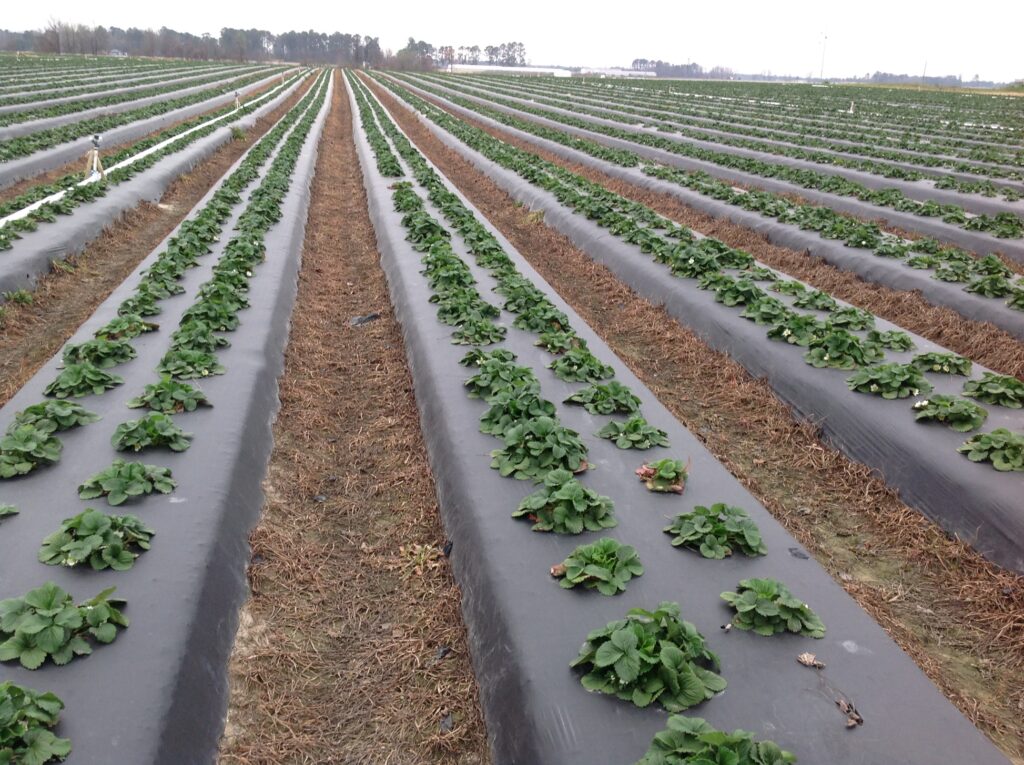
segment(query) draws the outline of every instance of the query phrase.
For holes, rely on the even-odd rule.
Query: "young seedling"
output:
[[[647,753],[634,765],[715,765],[727,763],[731,765],[791,765],[798,760],[791,752],[782,749],[772,741],[756,741],[752,732],[736,730],[731,733],[717,730],[701,718],[674,715],[667,718],[667,729],[656,734]]]
[[[194,411],[200,406],[212,406],[203,392],[190,384],[176,381],[168,375],[163,375],[159,383],[146,385],[141,396],[131,399],[127,403],[128,408],[138,408],[147,407],[153,411],[168,414]]]
[[[17,413],[8,432],[20,426],[31,425],[42,431],[51,433],[60,432],[85,425],[99,420],[98,415],[87,411],[78,403],[61,400],[55,401],[45,401],[28,407],[24,410]]]
[[[90,508],[79,514],[63,521],[60,530],[45,538],[38,554],[39,561],[49,565],[61,565],[71,567],[87,563],[95,570],[113,569],[119,571],[130,569],[140,553],[149,549],[153,531],[145,526],[137,517],[129,515],[124,516],[108,515]]]
[[[48,692],[44,693],[6,681],[0,684],[0,761],[7,765],[39,765],[64,760],[72,750],[71,742],[67,739],[57,737],[49,730],[57,725],[64,703],[55,694]]]
[[[669,441],[666,432],[649,424],[641,415],[635,415],[625,422],[611,421],[596,433],[601,438],[612,440],[619,449],[631,449],[646,450],[656,446],[669,447]]]
[[[586,487],[568,470],[556,469],[547,473],[540,488],[523,499],[514,514],[513,518],[526,518],[534,523],[533,531],[548,531],[561,534],[579,534],[585,531],[598,531],[616,526],[617,522],[613,515],[613,502],[607,497],[599,495],[593,490]]]
[[[106,496],[110,506],[118,506],[130,499],[150,494],[155,491],[167,495],[176,487],[170,469],[136,462],[127,462],[121,459],[115,459],[110,467],[91,477],[79,486],[79,497],[86,500]]]
[[[923,372],[941,373],[965,376],[969,376],[973,365],[970,360],[953,353],[932,352],[915,355],[910,363]]]
[[[981,427],[988,415],[986,410],[973,402],[947,395],[938,394],[921,401],[916,402],[913,406],[916,421],[933,421],[946,424],[954,430],[961,432],[967,432]]]
[[[868,367],[860,370],[847,379],[848,389],[858,392],[879,395],[886,399],[904,398],[930,393],[933,388],[918,368],[910,364],[887,363]]]
[[[109,373],[88,362],[68,364],[44,390],[44,395],[51,396],[62,399],[72,397],[76,398],[91,394],[98,395],[123,383],[123,378]]]
[[[1016,409],[1024,408],[1024,383],[1012,376],[1002,375],[991,372],[984,372],[980,380],[970,380],[966,382],[963,388],[964,395],[986,403]]]
[[[510,476],[522,480],[542,480],[551,470],[562,469],[574,473],[584,472],[589,466],[586,460],[587,448],[576,432],[564,427],[551,417],[538,417],[510,428],[504,435],[504,447],[493,451],[491,467],[498,470],[502,476]]]
[[[0,441],[0,480],[27,474],[40,467],[57,462],[60,458],[62,447],[61,441],[52,435],[51,431],[41,428],[36,425],[14,425]]]
[[[88,655],[93,651],[89,638],[104,644],[114,642],[120,628],[126,628],[129,623],[120,610],[125,601],[109,598],[116,588],[108,588],[94,598],[76,606],[69,594],[50,581],[41,587],[31,591],[22,598],[12,598],[0,601],[0,648],[0,662],[18,660],[23,667],[30,670],[38,669],[48,657],[57,665],[67,664],[76,656]]]
[[[175,424],[171,416],[160,412],[150,412],[141,419],[124,422],[117,427],[111,439],[111,444],[116,450],[137,452],[146,448],[165,447],[177,452],[186,451],[190,445],[192,434],[187,433]]]
[[[889,330],[885,331],[871,330],[866,335],[868,342],[876,343],[886,349],[897,351],[908,351],[915,347],[912,338],[906,333],[899,330]]]
[[[550,571],[551,575],[559,579],[561,588],[570,589],[579,586],[589,589],[595,589],[604,595],[611,596],[625,591],[626,585],[632,577],[642,575],[644,570],[636,551],[632,546],[623,544],[612,538],[603,538],[589,544],[578,546],[563,562],[552,567]]]
[[[726,681],[716,673],[719,665],[718,657],[707,649],[704,638],[691,623],[681,620],[678,603],[662,602],[654,612],[632,608],[624,619],[611,622],[604,627],[591,632],[571,666],[582,668],[585,672],[580,681],[587,690],[614,695],[639,707],[645,707],[656,701],[669,712],[679,712],[699,704],[725,689]]]
[[[617,381],[613,380],[605,384],[595,383],[581,389],[565,399],[565,403],[577,404],[583,406],[586,411],[592,414],[607,415],[619,413],[630,414],[638,411],[641,403],[640,399],[626,386]]]
[[[156,331],[159,327],[158,325],[144,320],[140,315],[122,315],[109,322],[94,333],[95,338],[109,340],[132,339],[146,332]]]
[[[1024,434],[1016,433],[1004,428],[997,428],[989,433],[975,435],[961,446],[958,451],[967,455],[968,459],[974,462],[990,462],[997,471],[1004,472],[1024,472]]]
[[[62,359],[65,366],[87,362],[101,369],[106,369],[126,362],[136,357],[136,352],[133,346],[125,340],[94,339],[75,345],[70,345],[65,348]]]
[[[760,635],[769,636],[786,631],[815,638],[824,638],[825,626],[807,604],[795,598],[783,584],[773,579],[743,579],[735,592],[722,592],[721,597],[737,611],[730,625],[743,630],[751,630]]]
[[[646,463],[636,470],[636,474],[645,484],[650,491],[662,493],[672,493],[682,494],[688,477],[689,461],[684,465],[681,461],[669,458],[665,458],[651,463]]]
[[[664,528],[665,533],[673,534],[672,545],[697,550],[704,558],[719,559],[731,556],[736,550],[749,557],[765,555],[767,551],[758,528],[743,509],[723,503],[715,503],[711,507],[697,506],[689,513],[677,515],[670,525]]]
[[[614,370],[595,357],[588,349],[577,348],[568,351],[548,365],[559,379],[569,382],[597,382],[614,377]]]

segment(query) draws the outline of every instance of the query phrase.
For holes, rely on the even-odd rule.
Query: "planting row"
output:
[[[911,728],[915,737],[981,763],[1004,760],[924,679],[918,670],[644,386],[526,262],[418,152],[368,93],[352,80],[353,110],[364,130],[356,137],[371,214],[395,309],[402,326],[455,573],[463,592],[463,611],[495,761],[531,763],[657,763],[699,752],[710,762],[836,761],[855,756],[917,762],[934,756],[905,746]],[[859,709],[874,711],[871,737],[857,736]],[[488,303],[488,292],[501,295],[502,308]],[[601,533],[580,545],[574,536]],[[930,711],[911,720],[910,709]]]
[[[847,270],[855,271],[863,278],[901,289],[917,289],[934,304],[948,306],[965,316],[991,322],[1018,337],[1024,338],[1024,282],[992,254],[980,259],[959,248],[945,246],[931,237],[912,242],[882,231],[875,222],[866,223],[828,208],[792,201],[784,195],[761,191],[744,191],[699,171],[685,171],[661,165],[630,166],[641,162],[635,154],[609,148],[589,140],[504,115],[486,116],[474,109],[446,102],[449,109],[523,138],[574,161],[586,164],[641,187],[647,187],[676,196],[687,204],[718,217],[726,217],[764,234],[770,241],[817,256]]]
[[[157,102],[147,106],[116,113],[79,120],[0,141],[0,162],[5,162],[93,134],[106,132],[116,127],[159,115],[166,114],[187,106],[207,101],[215,97],[234,93],[257,84],[265,84],[269,79],[268,74],[281,73],[284,67],[260,72],[236,79],[227,84],[211,88],[205,88],[189,95]]]
[[[876,189],[839,176],[784,162],[763,159],[747,154],[729,153],[633,126],[635,119],[626,116],[619,120],[577,115],[575,111],[561,108],[531,106],[529,101],[512,99],[489,94],[485,97],[452,95],[449,84],[440,94],[454,102],[491,113],[530,115],[534,120],[543,120],[542,124],[558,126],[590,136],[595,136],[615,147],[633,144],[656,150],[655,157],[685,158],[681,165],[708,170],[724,178],[757,186],[762,184],[761,177],[781,185],[790,193],[813,193],[852,198],[872,208],[884,208],[918,217],[939,219],[949,227],[988,234],[998,239],[1019,239],[1024,237],[1024,222],[1018,214],[1010,212],[973,215],[957,204],[941,203],[930,199],[923,202],[911,198],[897,188]],[[437,93],[438,89],[418,81],[426,91]],[[670,159],[669,163],[676,164],[680,160]]]
[[[879,470],[904,499],[1006,567],[1024,569],[1021,520],[1015,506],[1024,464],[1024,438],[1020,412],[1024,382],[971,367],[970,362],[818,291],[766,269],[746,253],[674,225],[650,210],[531,154],[520,151],[451,116],[385,78],[387,86],[436,125],[435,134],[480,167],[514,197],[544,211],[545,221],[569,236],[592,257],[603,262],[640,293],[654,300],[716,347],[726,351],[758,377],[766,377],[778,395],[803,415],[822,422],[826,434],[848,455]],[[985,412],[990,432],[965,439],[953,429],[939,430],[922,425],[932,419],[954,426],[949,415],[923,414],[912,406],[931,399],[981,415],[976,400],[979,386],[999,388],[996,396],[981,395],[981,403],[995,405]],[[804,350],[805,365],[793,365],[791,353]],[[904,400],[904,416],[894,413],[892,400]],[[956,381],[956,370],[972,375],[964,384]],[[988,468],[970,462],[987,460],[980,452],[988,452]],[[968,430],[979,428],[986,419],[974,419]],[[654,262],[637,257],[641,252],[653,256]]]
[[[53,104],[28,105],[0,111],[0,128],[18,125],[18,130],[0,130],[0,138],[11,138],[51,126],[53,118],[74,115],[86,117],[91,113],[107,115],[120,111],[140,106],[193,92],[201,92],[209,85],[220,85],[231,86],[236,82],[247,84],[243,76],[255,74],[269,74],[276,71],[266,67],[249,66],[238,70],[224,71],[156,84],[139,89],[104,88],[103,93],[85,101],[81,100],[63,101]]]
[[[663,111],[652,111],[620,104],[615,101],[601,103],[562,94],[546,96],[532,87],[510,89],[508,85],[475,81],[466,84],[461,78],[430,77],[428,81],[474,95],[494,93],[544,105],[635,126],[639,117],[645,129],[672,135],[680,135],[705,148],[734,147],[738,155],[764,159],[767,153],[794,159],[791,166],[803,169],[822,170],[822,165],[830,167],[828,172],[863,184],[872,188],[884,188],[887,182],[896,180],[901,191],[911,197],[925,200],[946,198],[972,212],[997,211],[1019,211],[1021,206],[1001,203],[996,197],[1011,203],[1024,198],[1024,184],[1000,185],[989,179],[993,177],[1024,181],[1024,173],[1014,168],[989,170],[965,163],[950,163],[961,172],[989,176],[981,181],[947,173],[927,171],[904,158],[900,165],[848,156],[841,145],[818,149],[769,136],[754,135],[740,127],[747,137],[728,130],[710,131],[706,128],[677,121],[675,117]],[[982,195],[988,200],[972,200],[959,194]]]
[[[225,107],[212,114],[190,120],[119,151],[106,158],[108,170],[104,176],[72,173],[52,183],[36,186],[0,206],[0,250],[12,250],[0,258],[0,288],[6,291],[27,286],[54,261],[80,250],[123,210],[143,199],[156,200],[172,180],[189,169],[232,136],[227,125],[240,128],[248,126],[280,105],[308,76],[304,73],[294,75],[284,83],[263,94],[244,101],[239,109]],[[60,227],[45,234],[38,233],[40,224],[59,223]],[[75,213],[84,205],[88,212]]]
[[[235,64],[227,66],[168,68],[156,73],[147,72],[138,76],[124,75],[111,76],[80,82],[58,80],[62,84],[46,83],[38,84],[34,87],[21,90],[10,90],[6,88],[0,88],[0,109],[7,111],[23,104],[43,105],[41,103],[76,98],[89,98],[98,93],[109,92],[105,89],[113,87],[121,91],[144,88],[155,83],[171,83],[218,72],[227,74],[253,68]]]
[[[62,703],[68,705],[55,741],[18,724],[10,740],[18,763],[42,736],[53,746],[37,753],[39,763],[62,758],[70,746],[75,763],[177,763],[210,761],[215,754],[225,702],[226,663],[244,590],[248,532],[261,504],[260,483],[270,448],[270,428],[304,230],[309,188],[330,92],[330,80],[323,74],[314,89],[251,149],[187,219],[93,315],[56,359],[46,365],[0,412],[9,429],[0,449],[0,488],[8,509],[0,537],[0,554],[6,565],[0,609],[0,659],[9,678],[21,688],[46,687],[49,714],[36,729],[52,725]],[[0,691],[20,708],[33,696],[6,684]],[[131,506],[131,514],[101,508]]]
[[[601,84],[534,81],[527,84],[522,79],[490,76],[466,78],[478,85],[498,84],[523,93],[539,92],[557,98],[570,98],[591,106],[613,107],[619,111],[659,119],[667,117],[693,127],[702,127],[706,130],[762,138],[838,152],[872,157],[893,162],[929,168],[943,168],[959,173],[1017,180],[1024,178],[1018,168],[1024,165],[1024,158],[1019,151],[966,144],[956,139],[933,138],[926,141],[915,140],[905,134],[897,136],[865,130],[851,130],[829,123],[819,126],[804,125],[770,113],[762,117],[730,111],[724,106],[713,107],[674,99],[670,93],[639,94],[634,91]]]

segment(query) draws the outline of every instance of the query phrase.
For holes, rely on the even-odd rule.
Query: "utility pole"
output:
[[[819,80],[825,81],[823,75],[827,42],[827,33],[823,38],[822,54],[820,74]]]

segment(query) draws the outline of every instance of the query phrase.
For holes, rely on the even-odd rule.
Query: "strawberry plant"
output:
[[[93,651],[88,637],[105,644],[114,642],[120,628],[128,627],[128,621],[119,610],[125,601],[109,598],[115,588],[106,589],[93,598],[76,607],[71,596],[51,581],[19,598],[12,598],[0,601],[0,655],[0,661],[12,661],[16,659],[28,670],[38,669],[48,657],[57,665],[67,664],[76,656],[88,655]]]
[[[613,380],[606,384],[594,383],[582,389],[565,399],[565,403],[579,404],[592,414],[609,415],[617,413],[629,414],[638,411],[641,401],[628,387],[617,381]]]
[[[958,451],[967,455],[968,459],[974,462],[990,462],[997,471],[1004,472],[1024,472],[1024,434],[1016,433],[1004,428],[996,428],[992,432],[975,435],[961,446]]]
[[[53,693],[43,693],[5,681],[0,684],[0,763],[7,765],[45,765],[50,762],[64,760],[70,753],[73,747],[68,739],[58,738],[49,729],[57,726],[64,703]]]
[[[775,282],[780,278],[777,274],[769,268],[760,266],[753,266],[740,271],[737,275],[742,279],[749,279],[755,281],[766,281]]]
[[[916,421],[933,421],[946,424],[953,429],[959,432],[967,432],[981,427],[987,417],[987,411],[977,404],[948,395],[939,394],[915,403],[913,407]]]
[[[435,294],[430,298],[430,302],[438,305],[437,314],[438,320],[451,326],[459,326],[470,319],[493,318],[500,315],[500,311],[494,306],[483,300],[474,288],[456,287]]]
[[[155,491],[167,495],[176,487],[170,469],[136,462],[127,462],[121,459],[115,459],[110,467],[91,477],[79,486],[79,497],[86,500],[106,496],[110,506],[118,506],[130,499],[150,494]]]
[[[646,450],[656,446],[669,447],[669,441],[666,432],[648,424],[642,416],[637,415],[630,418],[625,422],[611,421],[597,432],[597,436],[613,441],[619,449],[633,449]]]
[[[1024,311],[1024,286],[1015,286],[1011,291],[1009,300],[1005,301],[1007,306],[1015,310]],[[1018,281],[1017,285],[1020,285],[1020,281]]]
[[[513,427],[538,417],[554,418],[556,413],[555,404],[540,397],[538,387],[516,389],[500,391],[489,399],[490,406],[481,418],[480,423],[481,432],[501,438]]]
[[[851,306],[846,306],[833,311],[829,319],[833,326],[853,331],[872,329],[875,323],[875,317],[870,313],[862,309]]]
[[[559,331],[551,331],[541,332],[535,344],[553,354],[560,354],[575,349],[587,349],[587,342],[581,338],[571,330]]]
[[[218,360],[215,354],[205,351],[181,349],[176,349],[168,352],[162,359],[156,370],[159,374],[181,379],[195,379],[213,375],[225,374],[226,369]]]
[[[52,435],[52,431],[47,430],[36,425],[29,424],[13,426],[0,441],[0,479],[6,479],[26,474],[38,468],[58,461],[62,450],[62,442]]]
[[[452,334],[451,343],[459,345],[469,345],[484,346],[500,342],[505,339],[507,331],[506,327],[494,323],[488,319],[474,317],[465,319],[461,324]]]
[[[647,753],[634,765],[791,765],[796,762],[796,757],[790,752],[782,749],[772,741],[756,741],[753,733],[737,729],[730,734],[714,728],[701,718],[673,715],[668,718],[667,729],[656,734]]]
[[[145,321],[139,315],[121,315],[106,324],[94,333],[95,338],[109,340],[132,339],[144,333],[158,330],[158,325]]]
[[[162,375],[160,382],[146,385],[142,395],[131,399],[127,403],[128,408],[141,408],[146,407],[156,412],[171,414],[194,411],[200,406],[212,406],[203,391],[187,383],[179,382],[167,375]]]
[[[582,348],[577,348],[568,351],[548,365],[559,379],[570,382],[596,382],[614,377],[614,370],[595,357],[589,350]]]
[[[123,383],[123,378],[105,371],[88,362],[68,364],[44,390],[45,395],[58,398],[79,397],[91,394],[98,395]]]
[[[869,342],[876,343],[886,349],[897,351],[906,351],[911,350],[914,346],[912,338],[906,333],[902,331],[896,330],[878,331],[880,330],[870,330],[867,334],[867,339]]]
[[[148,317],[160,314],[162,310],[157,303],[158,298],[153,294],[146,292],[142,292],[125,299],[120,305],[118,309],[118,315],[122,317],[136,316],[141,317]]]
[[[773,324],[767,333],[769,338],[783,340],[788,343],[804,347],[808,347],[813,340],[829,331],[831,327],[830,323],[820,320],[809,314],[796,314],[791,312],[784,315],[783,319]]]
[[[46,564],[72,567],[86,562],[95,570],[111,569],[119,571],[130,569],[141,551],[149,550],[153,532],[134,516],[110,516],[90,508],[77,515],[62,522],[60,530],[45,538],[38,554],[39,561]]]
[[[192,320],[181,324],[171,337],[172,341],[170,346],[172,350],[188,350],[212,353],[221,348],[230,346],[230,342],[223,335],[218,335],[210,325],[202,321]]]
[[[669,458],[665,458],[651,463],[646,463],[636,470],[636,474],[645,484],[650,491],[664,493],[672,492],[682,494],[685,488],[685,483],[688,476],[688,464],[684,465],[681,461]]]
[[[531,305],[520,312],[513,323],[515,327],[531,333],[542,333],[548,331],[565,331],[569,326],[569,321],[567,315],[545,299]]]
[[[500,357],[483,359],[478,365],[479,371],[465,381],[464,385],[468,389],[470,398],[479,398],[489,402],[493,396],[502,391],[514,391],[526,388],[533,388],[539,384],[531,368],[517,365],[513,362]]]
[[[644,570],[636,551],[632,546],[623,544],[612,538],[602,538],[590,544],[580,545],[561,563],[551,568],[551,574],[560,580],[559,585],[567,590],[579,586],[589,589],[597,589],[601,594],[609,596],[625,591],[626,585],[632,577],[642,575]]]
[[[738,305],[748,305],[766,297],[766,293],[751,280],[741,278],[716,288],[716,301],[730,307]]]
[[[835,329],[826,333],[815,336],[808,342],[809,351],[803,356],[806,362],[817,368],[851,369],[880,360],[884,355],[880,347],[871,343],[844,329]]]
[[[953,353],[939,352],[929,352],[915,355],[911,361],[914,366],[924,372],[933,372],[969,376],[973,365],[970,360]]]
[[[792,280],[777,280],[772,286],[773,290],[782,294],[794,296],[799,295],[807,291],[807,287],[803,283]]]
[[[662,602],[654,612],[632,608],[624,619],[611,622],[604,627],[591,632],[571,666],[583,668],[582,685],[588,690],[614,695],[641,708],[656,702],[670,712],[678,712],[697,705],[725,689],[727,683],[716,671],[719,665],[718,657],[707,648],[703,637],[692,623],[681,620],[678,603]]]
[[[736,613],[732,620],[732,626],[745,630],[751,630],[760,635],[769,636],[786,631],[815,638],[824,638],[825,626],[807,604],[795,598],[783,584],[773,579],[752,579],[741,580],[736,592],[722,592],[721,597],[735,609]]]
[[[240,307],[232,301],[222,301],[210,299],[203,299],[193,305],[183,314],[181,322],[185,324],[195,321],[203,323],[213,330],[218,331],[232,331],[238,328],[240,320],[237,314]]]
[[[964,395],[986,403],[1016,409],[1024,408],[1024,383],[1014,377],[988,372],[984,372],[981,380],[971,380],[965,383],[963,390]]]
[[[964,289],[968,292],[978,294],[984,297],[993,298],[1005,297],[1011,294],[1013,290],[1013,285],[1005,276],[999,275],[989,275],[977,278],[971,281]]]
[[[796,315],[780,300],[771,296],[766,296],[750,303],[740,315],[744,318],[749,319],[760,325],[773,325]]]
[[[92,364],[101,369],[109,368],[135,358],[136,352],[133,346],[125,340],[94,339],[75,345],[70,345],[65,348],[62,359],[65,365],[69,365],[87,362]]]
[[[886,399],[904,398],[929,393],[933,387],[925,378],[919,369],[910,364],[888,363],[867,367],[858,371],[846,381],[852,391],[879,395]]]
[[[553,417],[539,417],[511,427],[504,435],[504,446],[492,452],[491,468],[499,470],[502,476],[510,476],[522,480],[542,480],[550,470],[563,469],[577,474],[589,468],[586,460],[587,448],[577,433],[561,425]]]
[[[544,476],[542,486],[522,500],[512,517],[532,520],[534,531],[548,531],[560,534],[579,534],[585,531],[598,531],[616,526],[617,522],[613,515],[613,501],[586,487],[568,470],[558,468],[550,471]]]
[[[112,446],[119,451],[140,451],[146,448],[165,447],[177,452],[185,451],[190,445],[192,435],[185,432],[175,424],[171,416],[160,412],[150,412],[141,419],[128,421],[118,425],[111,439]]]
[[[479,348],[473,348],[466,353],[459,362],[460,366],[471,367],[478,367],[483,365],[486,361],[505,362],[514,362],[517,358],[515,353],[507,349],[501,348],[485,351]]]
[[[765,555],[767,551],[758,528],[742,508],[715,502],[711,507],[697,506],[689,513],[677,515],[663,531],[675,535],[670,544],[697,550],[705,558],[722,559],[733,554],[737,550],[747,556]]]
[[[835,311],[838,307],[838,303],[828,294],[815,289],[801,291],[793,302],[793,306],[799,308],[826,311]]]
[[[99,420],[99,416],[84,409],[80,404],[62,400],[46,401],[28,407],[24,410],[16,414],[8,432],[22,425],[31,425],[42,431],[50,433],[59,432],[82,426]]]

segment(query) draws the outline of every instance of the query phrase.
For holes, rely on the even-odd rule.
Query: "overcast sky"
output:
[[[686,0],[608,3],[537,0],[475,0],[343,2],[296,0],[281,3],[183,0],[168,2],[52,0],[42,3],[5,1],[0,26],[15,30],[43,27],[49,18],[108,26],[156,28],[166,26],[185,32],[218,34],[221,27],[262,28],[275,33],[300,29],[349,32],[379,37],[383,48],[400,49],[410,35],[439,45],[485,45],[517,40],[524,43],[531,63],[600,66],[627,65],[635,58],[661,59],[675,63],[698,62],[706,68],[720,64],[741,73],[819,74],[826,35],[824,70],[826,78],[859,75],[876,71],[917,74],[948,75],[1003,81],[1024,78],[1024,0],[970,2],[877,0],[834,4],[807,0],[709,2],[698,4]]]

